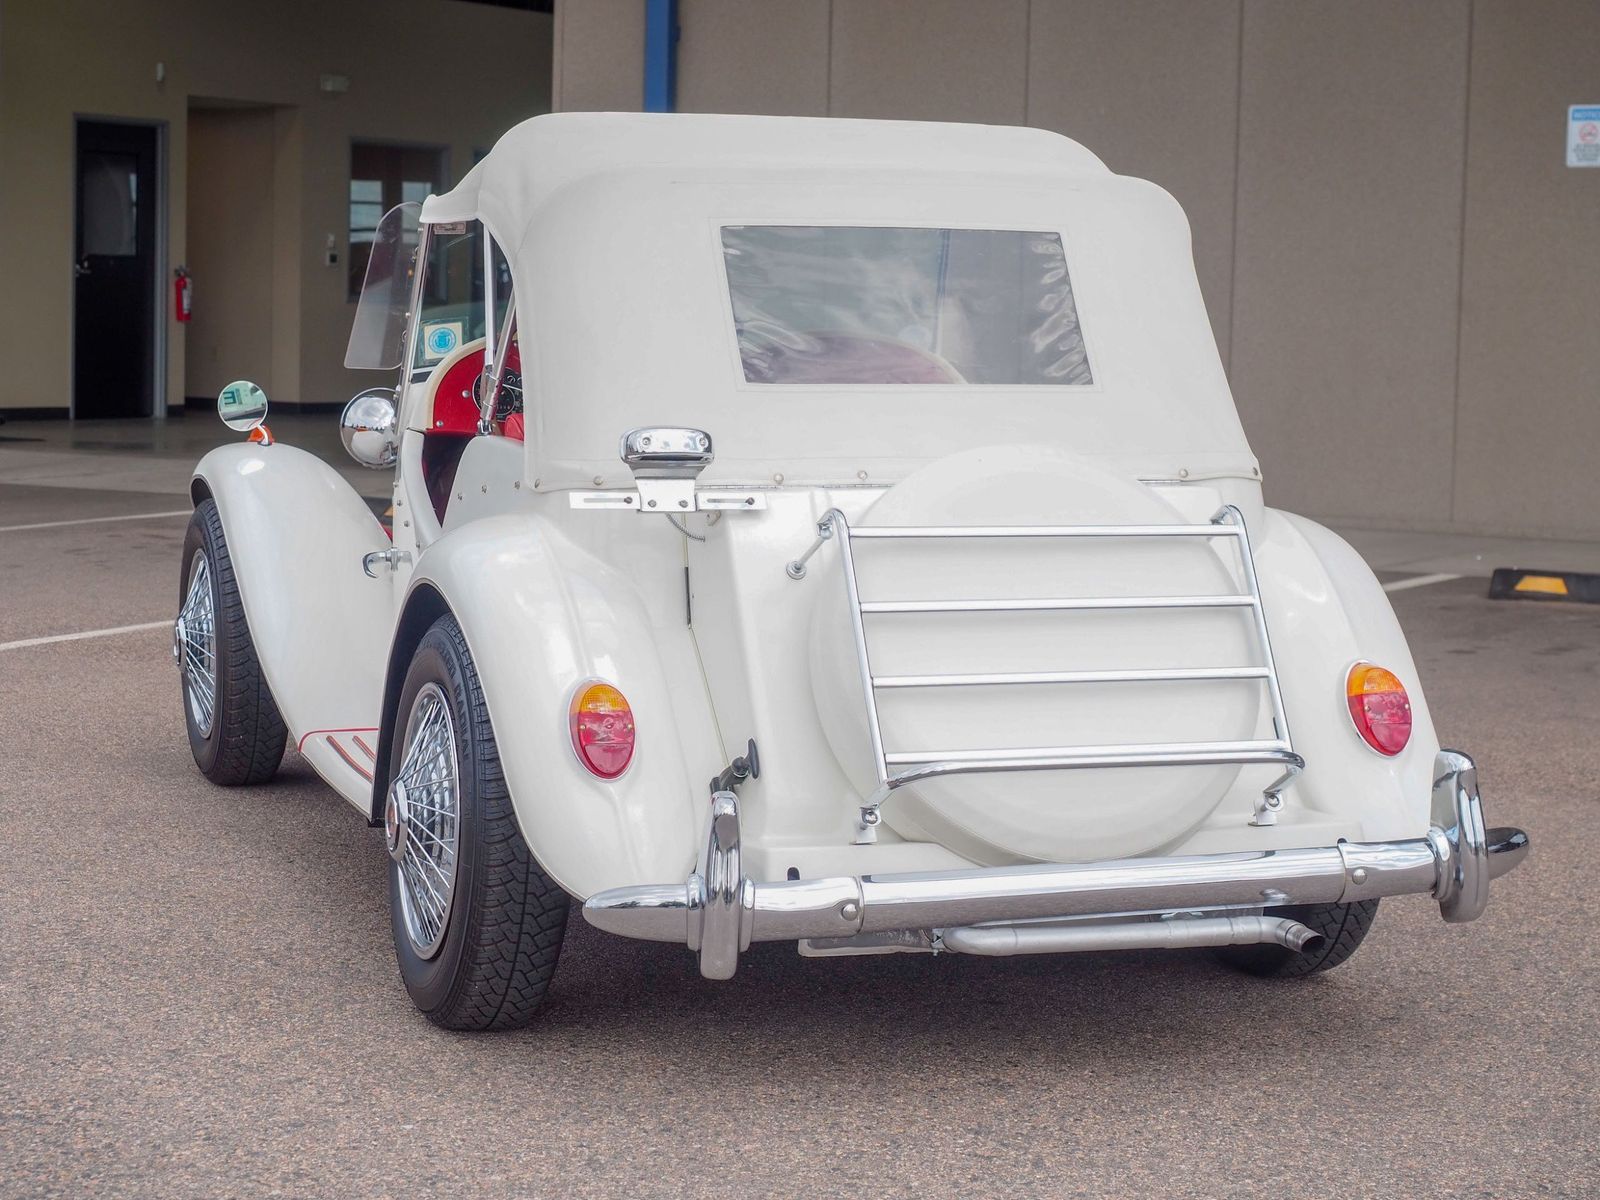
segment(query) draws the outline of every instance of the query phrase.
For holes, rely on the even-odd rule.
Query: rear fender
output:
[[[1295,748],[1308,765],[1286,794],[1286,801],[1359,822],[1361,839],[1382,840],[1422,837],[1430,825],[1432,777],[1438,741],[1407,641],[1385,593],[1365,561],[1335,533],[1301,516],[1266,508],[1261,528],[1251,530],[1263,601]],[[1399,755],[1387,758],[1368,747],[1354,728],[1344,690],[1349,667],[1363,659],[1394,671],[1408,690],[1413,716],[1412,739]]]
[[[455,616],[468,643],[487,702],[506,779],[523,836],[545,871],[572,895],[582,898],[606,888],[688,876],[707,792],[705,782],[716,769],[714,748],[687,752],[680,730],[699,728],[693,719],[679,720],[678,705],[705,704],[703,684],[663,666],[671,638],[688,639],[687,629],[653,626],[633,581],[561,536],[549,522],[525,513],[478,519],[439,538],[418,560],[389,659],[374,802],[385,793],[400,689],[415,646],[434,620],[447,611]],[[578,684],[593,677],[612,682],[625,694],[634,713],[638,745],[629,767],[617,781],[600,780],[580,765],[569,739],[569,704]]]
[[[370,579],[361,568],[364,554],[390,548],[386,532],[361,497],[334,470],[313,455],[284,444],[241,443],[213,449],[197,465],[190,492],[197,505],[209,496],[216,502],[254,646],[273,697],[298,746],[326,781],[365,811],[371,790],[365,763],[348,738],[344,754],[320,732],[364,733],[377,730],[383,671],[392,619],[393,590],[386,575]]]

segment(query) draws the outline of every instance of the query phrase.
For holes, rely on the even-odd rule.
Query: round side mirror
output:
[[[371,388],[358,394],[346,405],[340,419],[340,432],[344,448],[356,462],[373,469],[383,469],[393,467],[398,457],[399,443],[397,403],[394,388]]]
[[[267,396],[261,387],[248,380],[239,380],[227,385],[218,396],[218,415],[225,425],[236,432],[249,432],[263,425],[268,411]]]

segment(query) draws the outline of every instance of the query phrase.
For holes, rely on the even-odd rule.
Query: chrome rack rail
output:
[[[930,778],[962,774],[1140,766],[1275,765],[1283,768],[1255,804],[1251,824],[1273,825],[1283,805],[1282,792],[1304,767],[1304,760],[1294,751],[1267,628],[1251,546],[1243,516],[1237,507],[1225,504],[1206,524],[1071,526],[851,526],[843,513],[833,508],[819,520],[816,540],[785,569],[792,580],[805,579],[808,561],[837,535],[878,787],[860,808],[856,841],[873,842],[881,806],[897,788]],[[1270,701],[1273,737],[1258,740],[886,752],[878,710],[879,691],[906,688],[1175,681],[1240,680],[1264,683]],[[1257,642],[1259,665],[1195,668],[1019,672],[984,674],[875,675],[872,668],[864,617],[913,613],[1130,610],[1229,607],[1249,610]],[[858,539],[1019,539],[1023,538],[1232,538],[1237,546],[1243,590],[1227,594],[1138,597],[861,601],[852,545]]]

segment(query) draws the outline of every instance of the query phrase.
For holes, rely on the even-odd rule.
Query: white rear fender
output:
[[[368,736],[377,729],[385,661],[393,615],[393,590],[386,573],[376,580],[363,573],[362,556],[390,548],[390,539],[365,502],[343,478],[316,457],[289,445],[231,444],[210,451],[197,465],[190,492],[197,505],[208,495],[216,502],[251,636],[268,685],[297,746],[329,784],[364,811],[368,810],[370,765],[353,738]]]
[[[1261,530],[1252,529],[1263,600],[1295,748],[1307,762],[1306,772],[1286,792],[1286,801],[1360,822],[1359,837],[1376,840],[1422,836],[1429,826],[1434,760],[1439,745],[1408,644],[1385,593],[1365,561],[1340,537],[1309,519],[1267,508]],[[1348,668],[1361,659],[1394,671],[1409,692],[1414,731],[1401,754],[1388,758],[1369,748],[1355,730],[1345,696]]]
[[[416,642],[441,611],[453,613],[465,636],[485,694],[507,783],[524,838],[543,867],[568,892],[580,898],[609,887],[686,875],[692,866],[710,778],[719,768],[714,737],[701,736],[709,724],[679,706],[708,706],[686,626],[653,626],[634,582],[563,537],[551,523],[532,515],[516,514],[478,519],[439,538],[418,560],[391,656],[379,758],[386,768],[399,689]],[[569,705],[579,683],[592,677],[615,684],[629,700],[638,743],[624,775],[610,782],[596,777],[579,763],[569,736]]]

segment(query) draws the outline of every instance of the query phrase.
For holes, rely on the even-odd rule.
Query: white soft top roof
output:
[[[1059,134],[1031,128],[916,122],[703,114],[559,113],[532,117],[509,130],[451,192],[427,197],[421,219],[425,224],[483,219],[503,242],[513,243],[541,204],[563,186],[591,175],[633,169],[642,173],[666,167],[840,171],[854,168],[923,170],[935,162],[941,174],[1015,173],[1110,175],[1103,163],[1083,146]]]
[[[618,478],[617,443],[624,429],[649,425],[687,425],[711,432],[718,452],[707,482],[896,480],[926,462],[974,445],[1024,442],[1064,446],[1141,477],[1253,476],[1256,464],[1242,433],[1195,274],[1187,219],[1172,197],[1151,183],[1114,174],[1088,150],[1059,134],[1029,128],[812,118],[673,114],[567,113],[536,117],[512,128],[452,192],[426,200],[421,218],[429,224],[481,219],[511,261],[519,311],[531,474],[540,488],[584,486]],[[743,378],[719,230],[739,226],[881,226],[1054,232],[1063,245],[1094,384],[1086,387],[765,386]]]

